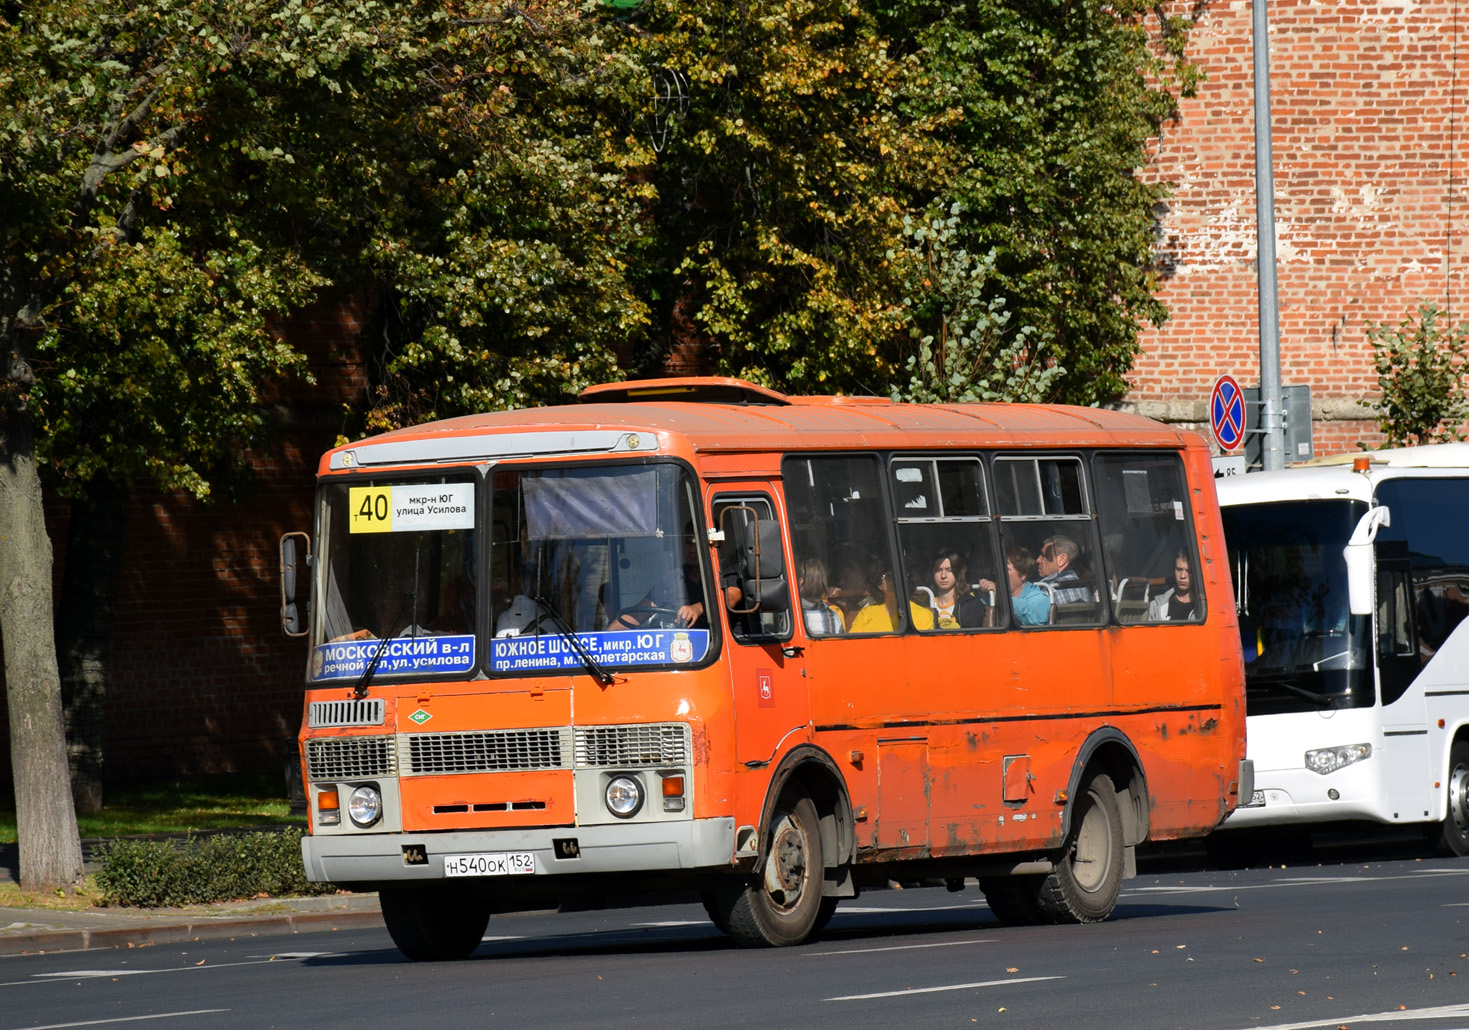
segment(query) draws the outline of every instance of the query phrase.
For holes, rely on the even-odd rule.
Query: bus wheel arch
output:
[[[1038,879],[1036,901],[1041,915],[1050,921],[1060,923],[1086,923],[1103,921],[1113,912],[1123,879],[1135,875],[1135,845],[1145,840],[1148,832],[1148,804],[1146,783],[1136,749],[1124,734],[1112,727],[1103,727],[1092,734],[1079,750],[1069,782],[1066,807],[1063,817],[1063,843],[1051,872]]]
[[[1078,750],[1068,784],[1068,803],[1063,815],[1062,834],[1069,835],[1074,801],[1080,794],[1087,779],[1098,772],[1104,772],[1112,781],[1121,818],[1125,846],[1128,850],[1128,876],[1134,875],[1131,849],[1147,840],[1150,832],[1150,803],[1148,787],[1141,760],[1135,747],[1127,736],[1115,727],[1105,726],[1093,732]]]
[[[1447,802],[1443,821],[1428,826],[1426,836],[1434,852],[1442,857],[1469,857],[1469,731],[1461,727],[1450,747],[1445,785]]]
[[[833,915],[838,897],[856,895],[850,870],[856,847],[851,803],[845,785],[833,760],[817,748],[804,746],[789,753],[772,776],[761,817],[759,855],[749,875],[728,877],[717,889],[704,895],[706,909],[715,925],[743,946],[783,946],[797,944],[824,927]]]

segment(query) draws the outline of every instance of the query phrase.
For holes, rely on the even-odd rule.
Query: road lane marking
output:
[[[22,1028],[22,1030],[62,1030],[69,1028],[106,1025],[139,1021],[228,1012],[230,1009],[204,1009],[147,1015],[51,1024]]]
[[[1139,886],[1129,887],[1123,892],[1124,896],[1175,894],[1198,894],[1319,885],[1360,885],[1399,880],[1422,880],[1431,875],[1469,875],[1469,869],[1461,870],[1449,870],[1385,876],[1319,877],[1304,877],[1286,878],[1260,883],[1246,883],[1198,886]]]
[[[976,944],[996,943],[995,939],[972,940],[921,944],[903,945],[821,952],[813,952],[807,953],[807,957],[819,957],[851,955],[954,946]]]
[[[1376,1013],[1267,1026],[1252,1026],[1246,1030],[1311,1030],[1318,1027],[1334,1027],[1359,1023],[1390,1023],[1423,1019],[1448,1019],[1469,1016],[1469,1003],[1418,1009],[1394,1010]]]
[[[974,989],[987,987],[1002,986],[1060,979],[1065,976],[1040,976],[949,985],[836,997],[824,999],[826,1001],[855,1001]]]

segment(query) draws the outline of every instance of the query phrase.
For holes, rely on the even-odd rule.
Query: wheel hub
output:
[[[766,864],[766,882],[767,890],[772,899],[787,907],[794,905],[799,900],[806,871],[806,863],[804,841],[799,830],[787,820],[778,828],[769,859]]]
[[[1469,828],[1469,767],[1457,766],[1452,772],[1448,786],[1448,814],[1454,825],[1462,832]]]

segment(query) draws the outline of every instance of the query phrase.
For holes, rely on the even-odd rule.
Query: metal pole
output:
[[[1284,468],[1283,418],[1283,396],[1281,388],[1272,146],[1271,133],[1268,20],[1265,0],[1252,0],[1252,35],[1254,90],[1254,130],[1256,163],[1257,255],[1260,349],[1260,394],[1261,408],[1258,425],[1261,434],[1262,468],[1267,471]]]

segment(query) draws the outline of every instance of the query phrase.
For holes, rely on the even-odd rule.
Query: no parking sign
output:
[[[1244,394],[1233,377],[1226,374],[1218,377],[1213,386],[1209,405],[1211,428],[1222,450],[1227,452],[1239,447],[1244,438],[1245,426]]]

